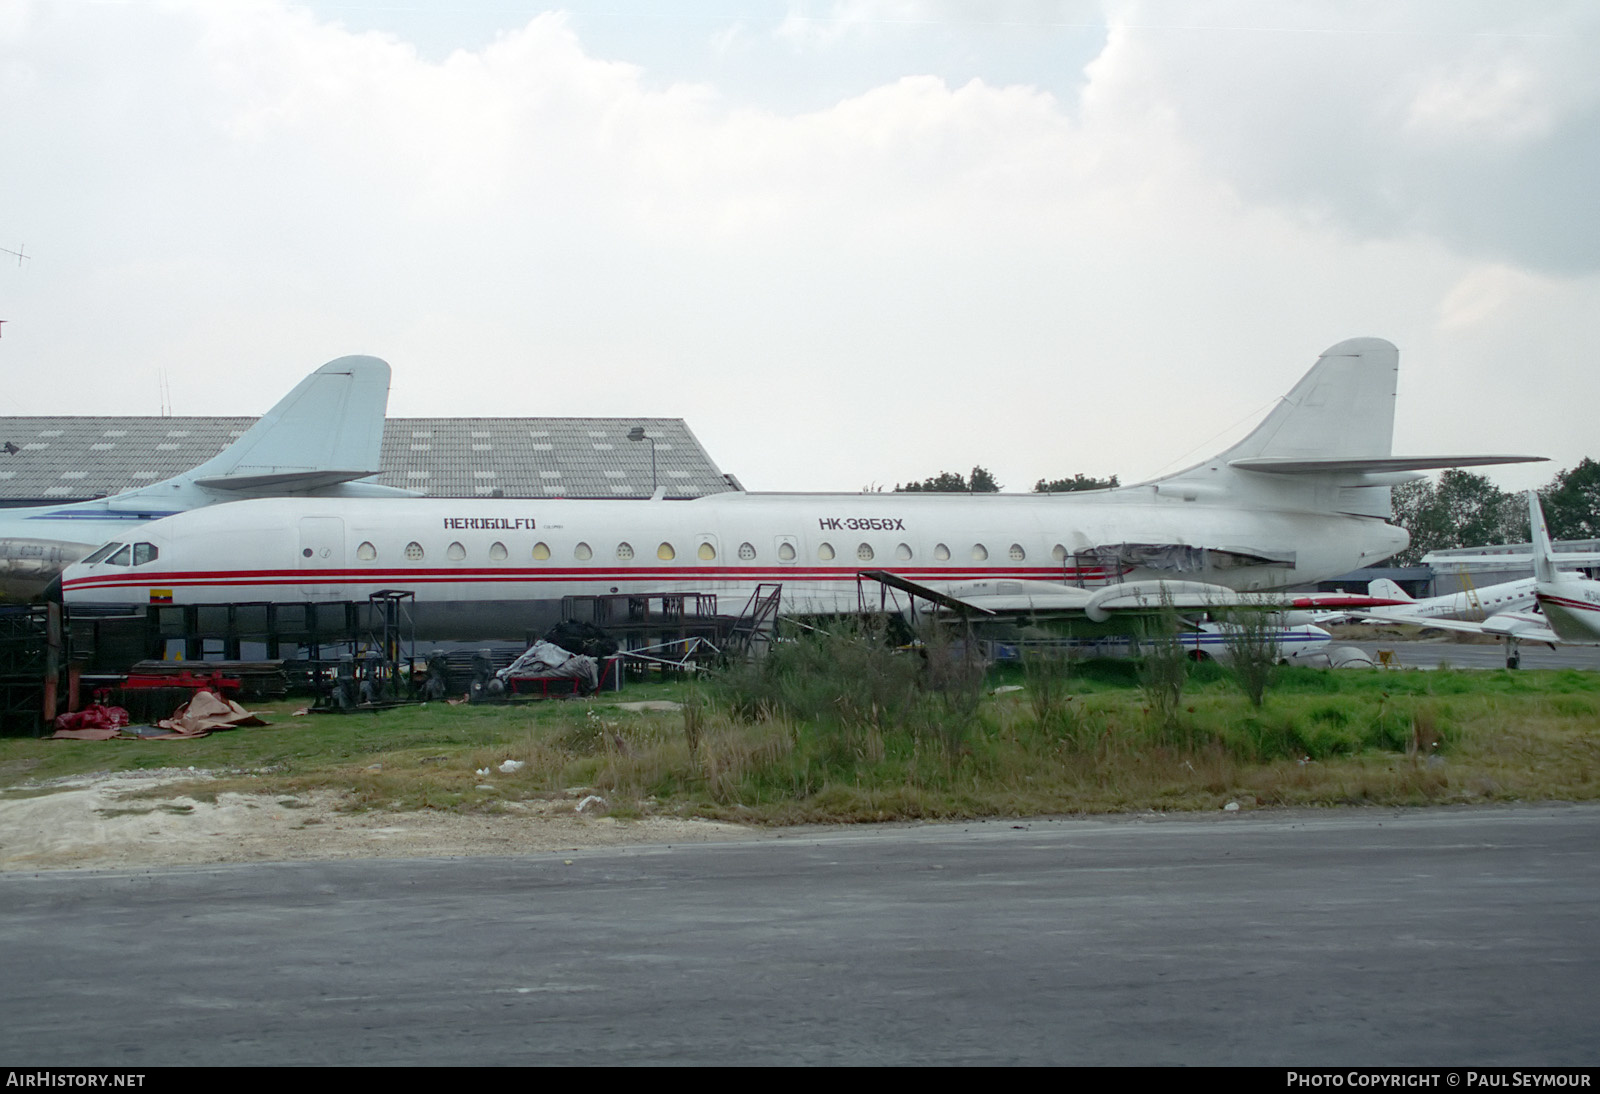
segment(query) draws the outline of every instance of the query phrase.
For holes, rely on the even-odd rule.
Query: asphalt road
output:
[[[1446,664],[1455,668],[1505,668],[1505,651],[1500,644],[1465,643],[1445,640],[1409,641],[1349,641],[1334,639],[1333,646],[1354,646],[1362,649],[1376,661],[1375,652],[1381,649],[1392,650],[1400,665],[1407,667],[1436,668]],[[1560,646],[1552,648],[1530,643],[1521,643],[1521,667],[1525,669],[1565,669],[1600,670],[1600,646]]]
[[[8,1065],[411,1064],[1596,1064],[1600,1051],[1593,988],[1600,970],[1600,807],[1563,806],[1070,820],[811,831],[734,843],[469,860],[386,860],[0,876],[0,951],[6,956],[0,1061]]]

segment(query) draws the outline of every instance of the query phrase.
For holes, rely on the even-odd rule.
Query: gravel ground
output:
[[[194,769],[164,769],[144,772],[75,776],[12,789],[0,796],[0,870],[115,868],[269,861],[328,860],[366,857],[435,857],[515,854],[629,844],[699,842],[750,837],[755,830],[732,824],[669,818],[619,819],[576,812],[577,799],[505,804],[502,813],[460,814],[427,810],[411,812],[341,812],[342,795],[325,793],[279,796],[221,793],[213,804],[178,795],[146,796],[150,789],[205,777]]]

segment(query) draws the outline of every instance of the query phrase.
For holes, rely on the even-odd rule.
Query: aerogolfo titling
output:
[[[487,530],[530,530],[535,528],[534,518],[453,518],[447,517],[442,519],[445,529]]]

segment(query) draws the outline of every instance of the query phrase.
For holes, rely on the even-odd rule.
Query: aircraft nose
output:
[[[47,602],[64,603],[61,574],[57,573],[46,586],[41,594],[41,599]]]

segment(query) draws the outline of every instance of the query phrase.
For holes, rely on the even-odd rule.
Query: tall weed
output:
[[[1162,734],[1169,737],[1175,735],[1178,727],[1183,691],[1188,671],[1188,656],[1179,638],[1179,619],[1168,594],[1163,589],[1159,614],[1149,621],[1139,672],[1140,684],[1148,703],[1153,721]]]
[[[1224,642],[1228,655],[1228,667],[1230,674],[1255,708],[1260,709],[1281,653],[1277,635],[1282,623],[1282,615],[1263,611],[1235,610],[1212,614],[1223,626]]]

